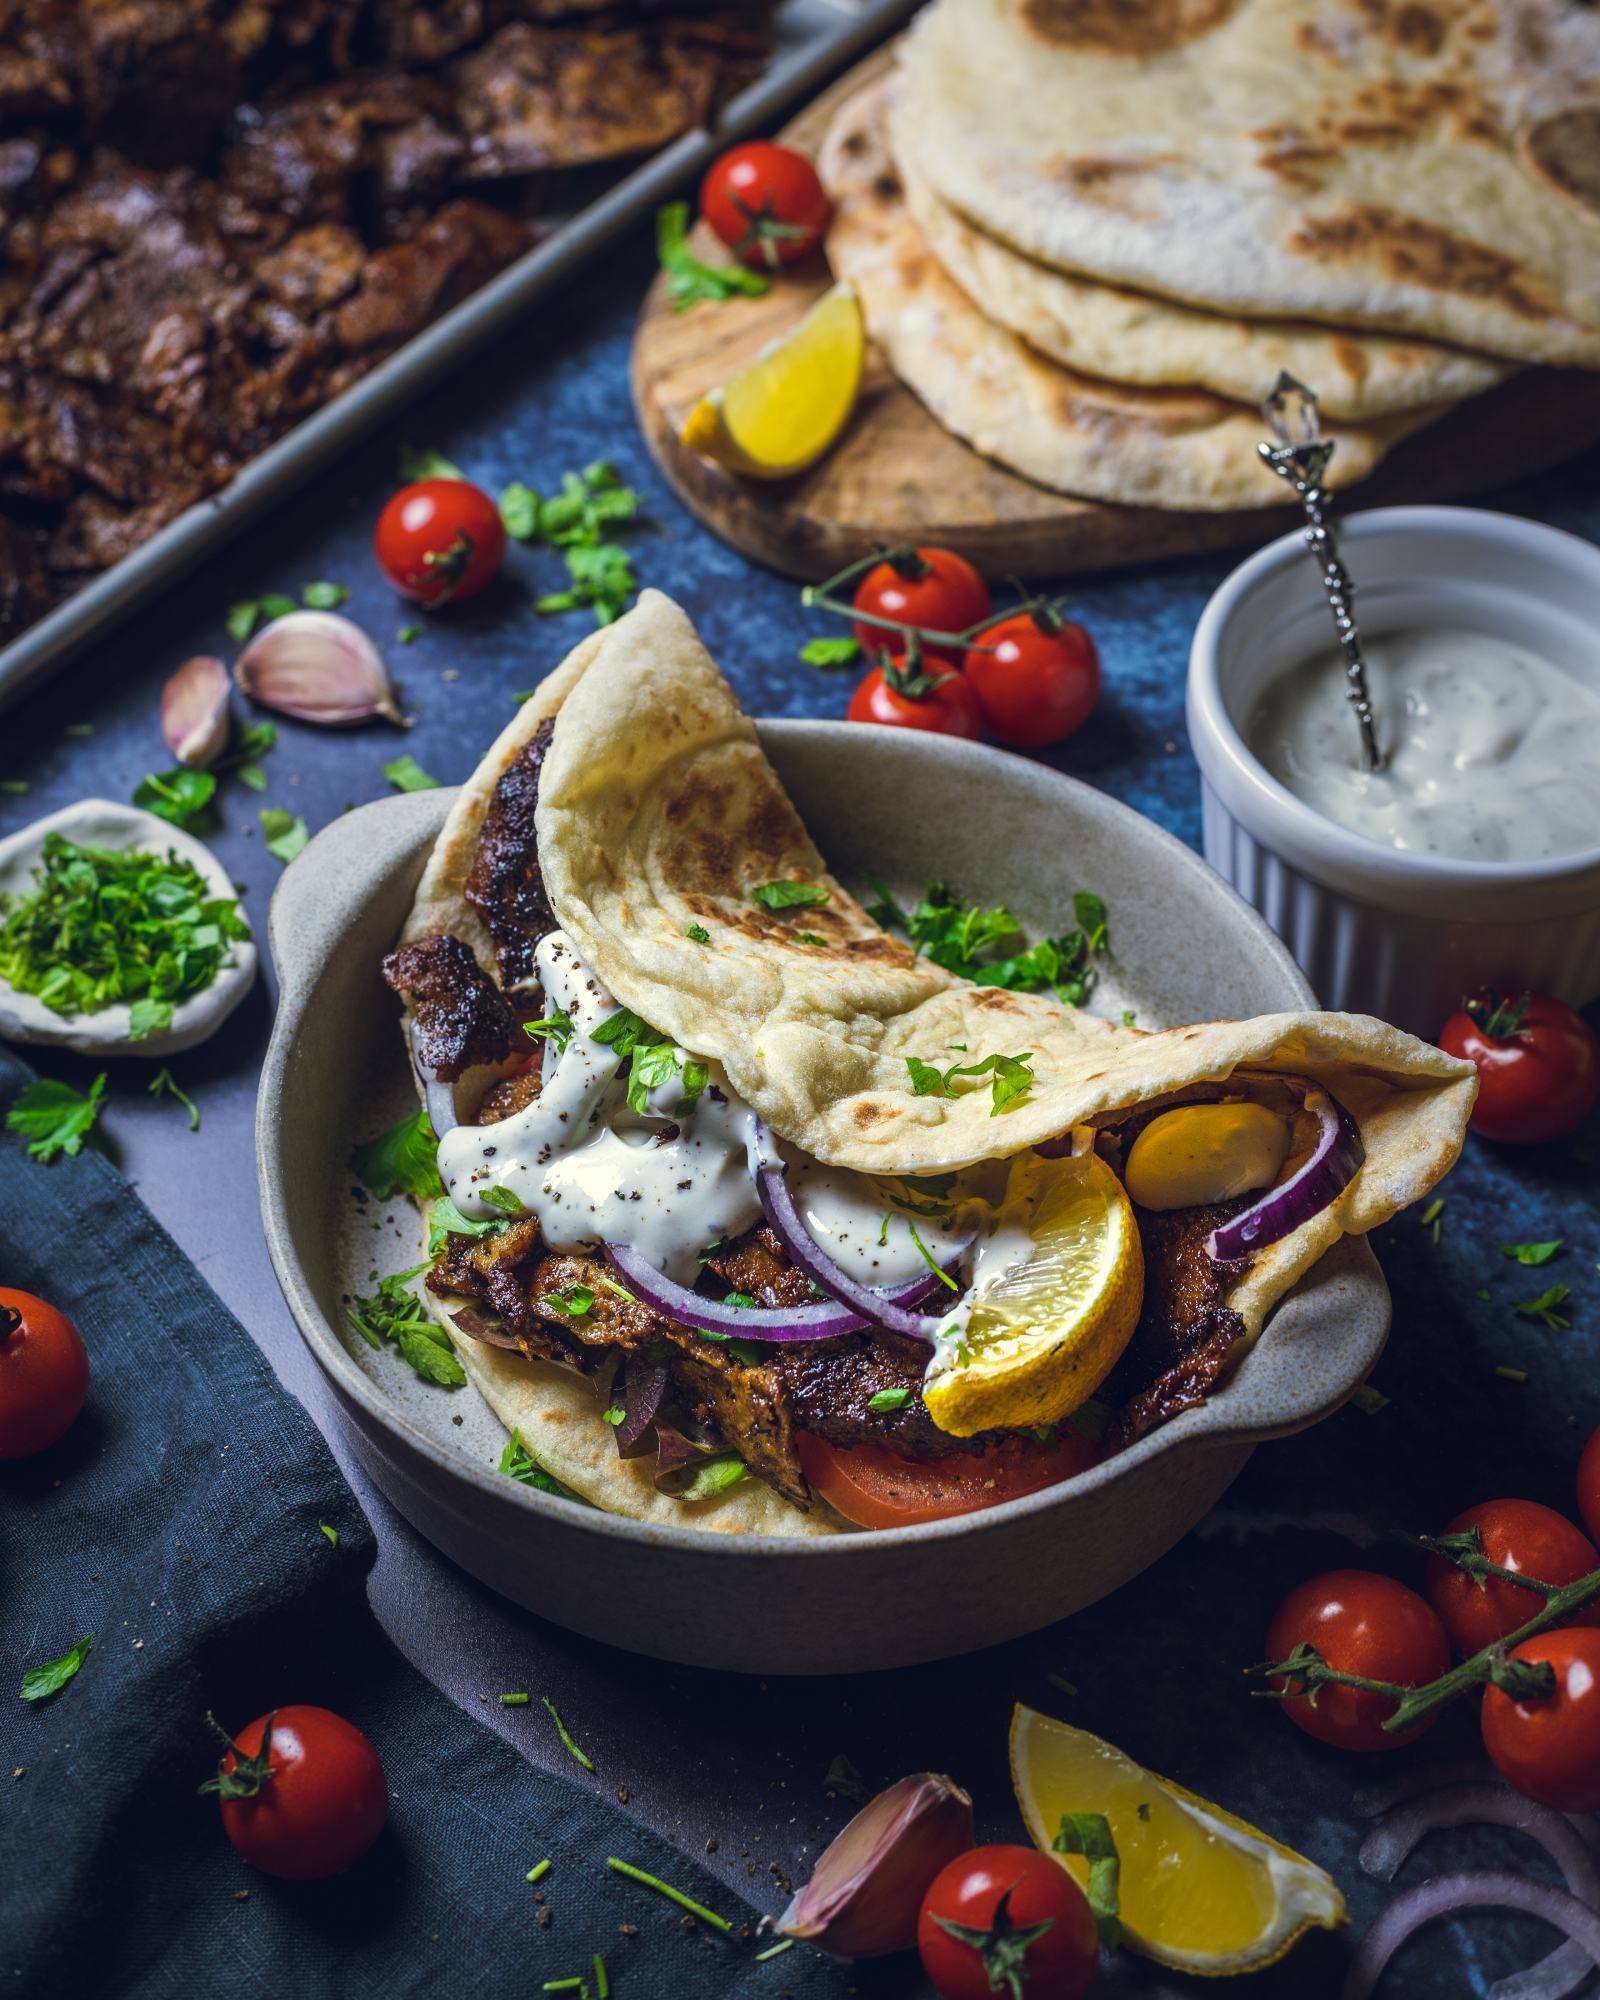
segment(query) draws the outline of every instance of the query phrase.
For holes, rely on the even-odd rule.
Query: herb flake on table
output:
[[[443,1329],[432,1319],[420,1295],[408,1289],[410,1282],[428,1268],[425,1263],[381,1280],[372,1296],[354,1298],[347,1307],[347,1316],[353,1329],[375,1349],[391,1342],[419,1377],[443,1388],[464,1387],[467,1377]]]
[[[61,1657],[26,1670],[21,1679],[20,1700],[34,1702],[49,1698],[60,1692],[82,1667],[94,1643],[94,1633],[90,1632]]]
[[[834,1755],[823,1781],[824,1790],[853,1802],[865,1804],[872,1795],[861,1773],[848,1756],[842,1753]]]
[[[528,1450],[519,1432],[513,1429],[498,1461],[497,1471],[521,1483],[553,1496],[582,1504],[581,1496],[564,1485],[545,1469]]]
[[[88,1014],[125,1001],[131,1007],[130,1034],[136,1041],[170,1025],[174,1007],[208,988],[232,957],[232,945],[251,936],[235,897],[217,897],[197,867],[176,855],[81,846],[54,832],[46,836],[31,890],[11,903],[0,923],[0,979],[63,1016]]]
[[[562,552],[568,572],[567,589],[544,593],[535,600],[535,609],[545,616],[589,605],[599,626],[615,621],[639,586],[628,551],[610,536],[610,529],[637,520],[641,499],[607,461],[595,461],[579,472],[567,472],[558,491],[546,497],[521,481],[505,487],[500,500],[501,517],[509,535],[522,542],[543,544]]]
[[[168,1094],[188,1112],[190,1132],[199,1132],[201,1121],[200,1112],[192,1099],[180,1088],[168,1067],[162,1066],[148,1086],[148,1094],[158,1099]]]
[[[942,1071],[935,1065],[915,1057],[905,1057],[914,1096],[932,1095],[955,1098],[964,1094],[960,1085],[992,1077],[992,1116],[998,1116],[1011,1104],[1026,1095],[1036,1080],[1031,1068],[1032,1052],[1017,1055],[991,1054],[974,1063],[953,1065]]]
[[[1521,1316],[1537,1320],[1549,1331],[1558,1332],[1570,1330],[1572,1320],[1557,1310],[1570,1296],[1571,1287],[1566,1284],[1558,1283],[1550,1286],[1535,1299],[1513,1303],[1513,1310]]]
[[[26,1138],[28,1154],[46,1165],[61,1154],[75,1158],[98,1116],[107,1076],[103,1071],[94,1080],[86,1097],[58,1079],[36,1079],[18,1095],[7,1114],[6,1128]]]
[[[1092,891],[1077,891],[1072,899],[1076,927],[1017,950],[1023,927],[1008,907],[964,903],[957,892],[939,883],[930,884],[909,916],[882,882],[870,876],[865,878],[880,900],[865,911],[882,929],[902,929],[919,954],[972,982],[1027,992],[1051,989],[1068,1005],[1083,1006],[1097,977],[1094,961],[1108,952],[1108,917],[1103,899]]]
[[[656,214],[656,244],[659,264],[667,276],[669,298],[676,313],[702,302],[719,302],[736,295],[760,297],[770,289],[769,279],[739,263],[709,265],[694,255],[688,244],[690,217],[688,203],[681,201],[664,204]]]
[[[410,483],[437,478],[463,480],[467,476],[454,462],[435,450],[401,444],[398,455],[398,476],[403,483]]]
[[[269,806],[260,809],[259,816],[268,852],[287,866],[308,844],[309,836],[304,818],[292,815],[286,808]]]
[[[249,788],[258,792],[266,789],[267,773],[260,759],[276,747],[278,736],[277,726],[269,722],[258,722],[241,731],[232,748],[210,766],[211,771],[218,774],[232,772]]]
[[[349,601],[351,594],[346,586],[328,580],[319,580],[304,584],[302,591],[302,604],[309,609],[333,610]]]
[[[383,774],[396,792],[409,793],[440,788],[440,782],[425,771],[408,752],[382,766]]]
[[[826,670],[836,670],[853,666],[860,660],[862,650],[858,640],[849,636],[819,636],[808,640],[800,649],[799,657],[802,663]]]
[[[1564,1239],[1555,1239],[1551,1241],[1501,1245],[1503,1256],[1524,1266],[1533,1267],[1541,1266],[1549,1262],[1563,1246]]]
[[[438,1142],[426,1110],[420,1110],[354,1150],[352,1166],[363,1187],[382,1201],[405,1193],[419,1199],[432,1199],[444,1194],[437,1167]]]
[[[331,1546],[337,1547],[340,1539],[338,1531],[328,1523],[319,1522],[318,1526],[321,1533]]]
[[[568,1752],[586,1771],[593,1772],[595,1768],[593,1761],[572,1737],[550,1698],[540,1697],[553,1722],[562,1745]]]
[[[627,1861],[614,1857],[607,1857],[607,1867],[629,1879],[651,1889],[712,1926],[724,1935],[731,1934],[733,1927],[731,1922],[668,1883]]]
[[[205,824],[216,792],[216,779],[210,772],[178,768],[166,773],[150,773],[141,781],[132,794],[132,803],[186,832],[194,833]]]
[[[235,642],[243,644],[264,624],[293,612],[298,608],[293,598],[280,593],[272,593],[255,600],[240,601],[229,608],[225,621],[227,633]]]

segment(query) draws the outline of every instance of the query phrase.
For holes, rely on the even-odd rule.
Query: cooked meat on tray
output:
[[[0,429],[0,644],[238,472],[256,454],[520,255],[571,175],[659,147],[706,118],[766,54],[767,0],[719,8],[638,0],[481,0],[445,10],[384,0],[131,1],[111,10],[79,0],[0,0]]]

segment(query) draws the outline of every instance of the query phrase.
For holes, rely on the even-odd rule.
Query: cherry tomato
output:
[[[1510,1001],[1489,990],[1465,1001],[1463,1009],[1449,1018],[1439,1038],[1445,1052],[1471,1060],[1479,1070],[1479,1092],[1470,1120],[1471,1128],[1487,1139],[1518,1144],[1539,1144],[1566,1137],[1582,1124],[1600,1094],[1600,1042],[1575,1010],[1551,996],[1526,993]]]
[[[30,1457],[55,1443],[75,1421],[87,1395],[89,1368],[85,1347],[73,1323],[50,1304],[24,1291],[0,1288],[0,1462]]]
[[[391,498],[380,515],[373,539],[377,560],[393,587],[417,603],[434,607],[468,598],[481,590],[498,573],[508,541],[498,509],[487,494],[467,481],[448,478],[429,478],[404,487]]]
[[[1579,1512],[1591,1538],[1600,1537],[1600,1428],[1590,1436],[1581,1456],[1577,1474],[1577,1496]]]
[[[998,742],[1021,749],[1057,743],[1081,727],[1095,708],[1102,684],[1098,651],[1086,630],[1047,607],[1014,615],[984,630],[965,657],[963,670],[978,698],[985,726]]]
[[[1465,1511],[1449,1523],[1445,1535],[1463,1534],[1477,1527],[1483,1555],[1501,1566],[1550,1584],[1567,1584],[1600,1568],[1600,1554],[1576,1526],[1550,1508],[1523,1499],[1488,1501]],[[1425,1593],[1463,1657],[1478,1651],[1517,1630],[1543,1607],[1542,1595],[1493,1577],[1480,1582],[1444,1557],[1431,1556],[1426,1569]],[[1600,1625],[1599,1601],[1573,1615],[1573,1624]]]
[[[991,1845],[978,1847],[948,1863],[927,1889],[918,1921],[918,1947],[923,1966],[942,2000],[993,2000],[994,1994],[1011,1995],[1013,2000],[1080,2000],[1092,1981],[1098,1958],[1098,1932],[1085,1896],[1070,1873],[1052,1857],[1028,1846]]]
[[[1450,1654],[1445,1630],[1433,1608],[1418,1593],[1385,1575],[1340,1569],[1311,1578],[1290,1592],[1274,1617],[1266,1639],[1268,1660],[1285,1661],[1300,1644],[1309,1644],[1337,1671],[1409,1687],[1429,1682],[1449,1670]],[[1315,1704],[1303,1696],[1286,1699],[1279,1705],[1305,1732],[1335,1747],[1363,1751],[1389,1750],[1410,1741],[1432,1724],[1431,1716],[1401,1735],[1381,1727],[1397,1706],[1393,1697],[1327,1683],[1317,1690]],[[1275,1688],[1302,1685],[1289,1679],[1277,1679]]]
[[[928,630],[960,634],[980,624],[991,612],[992,600],[984,579],[970,563],[951,551],[931,547],[893,550],[863,575],[852,598],[855,609]],[[857,619],[851,630],[870,660],[906,652],[905,636]],[[923,643],[923,657],[954,669],[962,665],[963,648]]]
[[[930,1460],[910,1460],[873,1443],[840,1448],[809,1432],[796,1434],[800,1463],[810,1484],[840,1513],[858,1525],[870,1528],[907,1526],[977,1511],[1069,1479],[1099,1461],[1098,1447],[1068,1425],[1051,1445],[1020,1437],[997,1442],[981,1454],[956,1453]]]
[[[1482,1736],[1490,1758],[1503,1777],[1525,1795],[1562,1813],[1589,1813],[1600,1809],[1600,1632],[1592,1628],[1563,1628],[1531,1638],[1509,1652],[1510,1661],[1547,1662],[1556,1670],[1556,1689],[1549,1695],[1516,1698],[1491,1685],[1485,1691],[1481,1715]]]
[[[745,265],[769,271],[798,261],[816,248],[831,221],[832,207],[812,162],[798,152],[773,142],[757,140],[735,146],[712,163],[700,190],[700,212],[715,234]]]
[[[263,1872],[289,1880],[321,1879],[344,1871],[369,1850],[384,1825],[387,1807],[386,1779],[376,1751],[365,1735],[337,1714],[317,1706],[286,1706],[255,1720],[237,1734],[214,1779],[201,1789],[219,1793],[224,1830],[240,1854]],[[270,1726],[270,1741],[264,1758],[261,1749]]]
[[[935,663],[929,671],[907,663],[903,657],[893,656],[872,669],[856,687],[846,712],[849,719],[977,740],[982,722],[976,698],[961,674]]]

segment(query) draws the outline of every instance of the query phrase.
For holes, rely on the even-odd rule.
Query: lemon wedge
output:
[[[1312,1926],[1333,1928],[1347,1920],[1345,1901],[1331,1877],[1315,1864],[1242,1820],[1143,1768],[1103,1739],[1017,1705],[1009,1741],[1014,1789],[1030,1834],[1037,1845],[1049,1852],[1065,1812],[1101,1812],[1109,1821],[1120,1859],[1120,1898],[1124,1942],[1173,1969],[1215,1977],[1258,1970],[1275,1962]],[[1058,1857],[1081,1884],[1087,1880],[1087,1862],[1071,1855]]]
[[[941,1336],[940,1359],[924,1387],[924,1401],[936,1425],[952,1435],[970,1436],[987,1429],[1039,1426],[1061,1421],[1091,1397],[1125,1348],[1139,1317],[1143,1290],[1143,1260],[1137,1225],[1124,1188],[1098,1155],[1056,1160],[1029,1152],[1012,1164],[993,1232],[980,1250],[973,1302],[965,1325]],[[984,1263],[1013,1265],[992,1282],[985,1282]]]
[[[826,293],[788,334],[764,348],[739,374],[695,404],[680,434],[685,446],[735,471],[754,477],[777,479],[798,473],[829,450],[848,422],[860,388],[866,332],[854,288],[842,283]]]

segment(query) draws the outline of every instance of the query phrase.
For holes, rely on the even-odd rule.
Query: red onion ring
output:
[[[1279,1241],[1330,1206],[1346,1188],[1365,1159],[1365,1150],[1355,1123],[1341,1105],[1325,1092],[1321,1092],[1327,1108],[1315,1110],[1320,1130],[1312,1154],[1289,1180],[1264,1192],[1248,1209],[1216,1228],[1205,1241],[1206,1253],[1216,1262],[1232,1262]]]
[[[1461,1758],[1424,1764],[1357,1788],[1351,1796],[1351,1810],[1360,1818],[1378,1818],[1408,1800],[1453,1786],[1482,1784],[1491,1785],[1500,1782],[1492,1767],[1485,1760]]]
[[[772,1342],[819,1340],[862,1330],[875,1323],[835,1299],[795,1308],[742,1307],[720,1303],[674,1283],[628,1245],[604,1244],[607,1259],[632,1292],[647,1306],[675,1322],[709,1332]],[[872,1293],[876,1307],[890,1300],[895,1307],[928,1295],[940,1281],[932,1271],[887,1290],[883,1299]]]
[[[760,1163],[755,1174],[763,1212],[796,1266],[833,1298],[862,1316],[868,1324],[931,1344],[933,1336],[933,1321],[898,1302],[901,1288],[872,1289],[851,1276],[824,1251],[803,1223],[789,1185],[785,1165],[774,1159],[765,1127],[757,1120],[755,1131],[756,1152]]]
[[[1390,1959],[1418,1929],[1443,1917],[1476,1909],[1508,1909],[1532,1916],[1563,1932],[1595,1961],[1600,1963],[1600,1916],[1572,1895],[1545,1882],[1502,1870],[1461,1870],[1435,1877],[1406,1891],[1392,1901],[1369,1928],[1355,1952],[1340,2000],[1370,2000]]]

